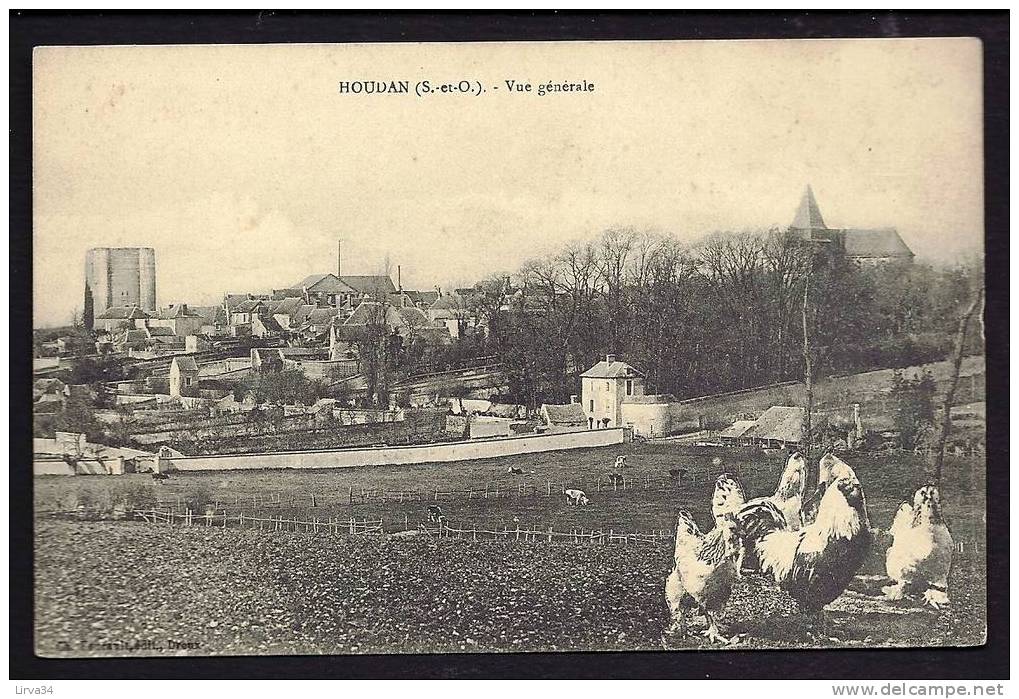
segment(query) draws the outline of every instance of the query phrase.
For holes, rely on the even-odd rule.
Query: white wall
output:
[[[343,468],[359,466],[380,466],[483,459],[511,455],[580,448],[597,447],[623,443],[628,437],[628,430],[620,428],[539,435],[530,435],[477,441],[397,447],[236,455],[222,455],[179,457],[163,460],[170,463],[170,468],[183,471],[286,468],[305,469]]]

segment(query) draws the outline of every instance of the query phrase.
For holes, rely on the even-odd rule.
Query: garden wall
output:
[[[529,453],[606,446],[626,442],[629,431],[623,428],[609,429],[501,438],[480,441],[378,448],[248,454],[193,456],[164,459],[163,466],[182,471],[236,470],[245,469],[314,469],[415,464],[433,462],[474,460]]]

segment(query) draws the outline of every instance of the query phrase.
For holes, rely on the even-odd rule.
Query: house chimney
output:
[[[616,355],[614,354],[607,354],[606,357],[606,362],[610,364],[614,363],[616,360]]]

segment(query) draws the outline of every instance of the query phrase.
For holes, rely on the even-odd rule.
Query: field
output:
[[[371,537],[156,525],[133,522],[74,522],[39,518],[36,524],[37,651],[44,655],[434,652],[438,651],[659,649],[667,618],[661,587],[672,563],[668,544],[613,545],[503,541],[450,541],[425,538]],[[158,486],[142,477],[36,478],[36,505],[39,510],[66,508],[75,501],[116,497],[116,490],[143,491],[168,503],[198,496],[224,506],[298,517],[383,517],[388,532],[422,521],[425,502],[349,502],[350,488],[458,492],[439,501],[453,526],[514,527],[513,523],[568,532],[575,528],[627,531],[672,530],[676,509],[689,508],[705,528],[713,479],[722,469],[740,473],[751,495],[772,491],[784,457],[743,455],[654,444],[626,446],[628,478],[654,477],[653,487],[595,491],[595,480],[610,471],[617,449],[581,450],[463,463],[335,471],[186,474]],[[952,609],[938,613],[875,599],[886,543],[879,542],[851,590],[829,607],[833,623],[824,644],[849,647],[895,645],[969,645],[982,643],[985,613],[983,534],[983,464],[972,458],[946,461],[945,500],[951,527],[965,549],[956,556],[951,587]],[[726,634],[740,636],[736,647],[801,647],[819,644],[805,637],[793,601],[761,577],[752,576],[738,584],[722,621]],[[865,455],[849,459],[864,483],[873,527],[888,528],[895,508],[926,478],[918,457]],[[550,484],[583,487],[593,499],[588,508],[567,507],[559,496],[466,498],[467,490],[511,491],[525,481],[547,493]],[[691,477],[679,484],[668,482],[668,470],[685,467]],[[279,494],[280,505],[253,504],[252,497]],[[699,640],[692,638],[669,647],[699,647]],[[526,470],[522,477],[506,474],[510,466]]]

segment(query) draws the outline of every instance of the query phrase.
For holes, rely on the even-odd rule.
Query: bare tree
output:
[[[935,457],[934,475],[936,484],[940,486],[942,478],[944,454],[948,438],[952,427],[951,416],[951,411],[959,381],[961,366],[965,350],[968,327],[978,308],[982,308],[984,297],[984,286],[978,279],[978,285],[976,293],[968,308],[960,318],[954,341],[953,356],[953,369],[948,390],[945,397],[942,414],[942,424],[940,429]],[[981,316],[981,328],[983,321]]]

